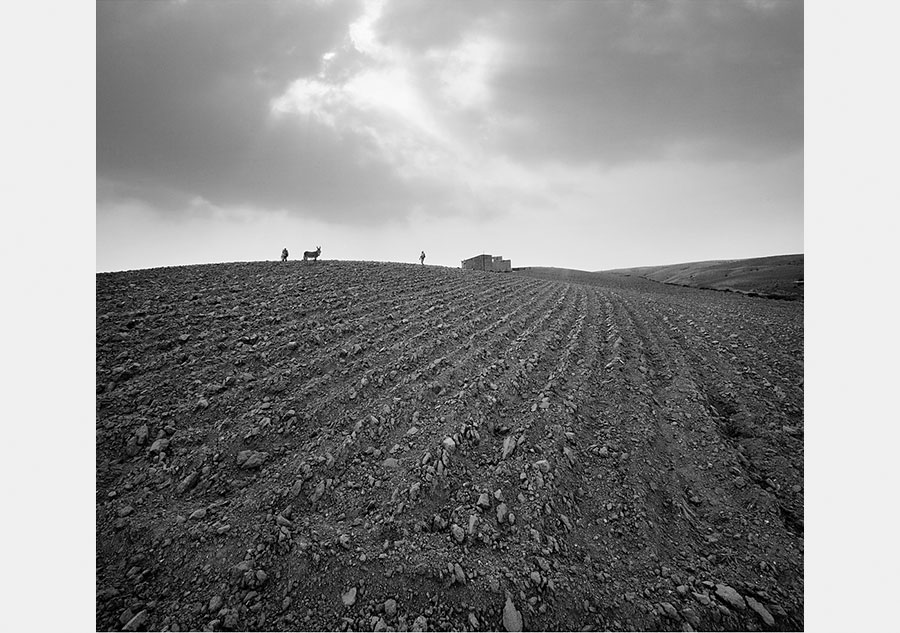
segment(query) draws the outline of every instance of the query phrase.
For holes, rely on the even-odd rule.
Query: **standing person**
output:
[[[281,261],[286,261],[288,257],[289,254],[287,249],[285,247],[282,251],[281,256]]]
[[[423,265],[426,256],[424,252],[425,251],[422,251],[419,257],[420,261],[420,264]]]

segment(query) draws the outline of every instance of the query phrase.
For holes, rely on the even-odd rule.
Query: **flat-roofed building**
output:
[[[511,260],[503,260],[502,256],[493,256],[489,254],[483,254],[461,261],[461,267],[466,270],[476,270],[496,272],[511,272]]]

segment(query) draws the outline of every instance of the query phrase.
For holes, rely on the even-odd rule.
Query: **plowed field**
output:
[[[492,629],[735,630],[803,628],[803,304],[664,285],[632,277],[588,273],[562,281],[551,272],[496,274],[414,265],[324,261],[192,266],[97,275],[97,630],[488,630]]]

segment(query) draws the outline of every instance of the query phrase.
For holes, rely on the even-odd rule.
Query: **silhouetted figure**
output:
[[[316,261],[318,256],[321,254],[321,247],[319,246],[316,251],[305,251],[303,259],[306,261],[309,259]]]
[[[420,264],[424,265],[424,261],[426,256],[424,252],[425,251],[422,251],[419,257],[420,261]]]
[[[288,249],[284,248],[282,251],[281,256],[281,261],[286,261],[288,257],[289,253],[288,254]]]

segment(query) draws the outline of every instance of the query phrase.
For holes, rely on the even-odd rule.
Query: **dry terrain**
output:
[[[802,298],[804,293],[804,255],[797,254],[747,259],[695,262],[664,266],[644,267],[609,271],[646,278],[664,283],[701,288],[715,289],[771,298],[792,299]]]
[[[666,285],[632,276],[528,271],[498,274],[392,263],[290,261],[207,265],[96,275],[96,622],[98,630],[794,630],[803,628],[803,303]]]

